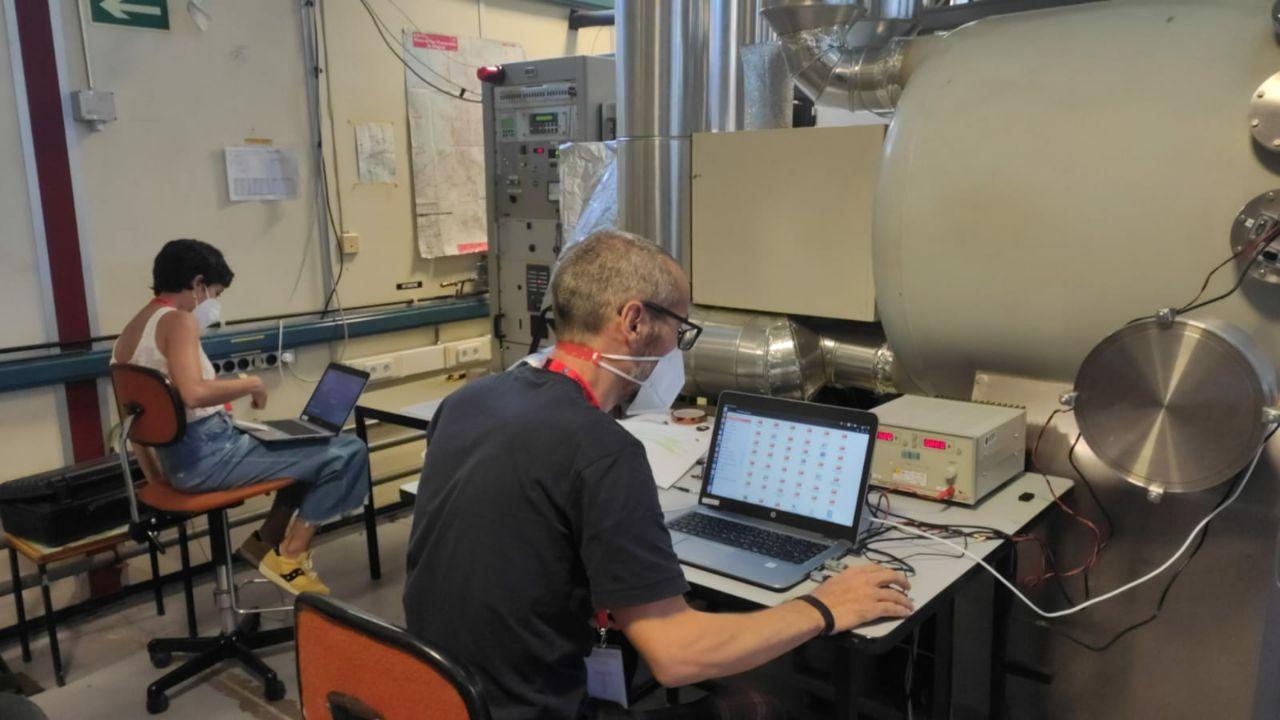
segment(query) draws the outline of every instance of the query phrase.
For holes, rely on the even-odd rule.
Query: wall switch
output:
[[[358,233],[350,232],[345,232],[341,234],[340,242],[342,255],[352,255],[357,254],[360,250],[360,237]]]

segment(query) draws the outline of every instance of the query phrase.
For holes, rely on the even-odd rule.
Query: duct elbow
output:
[[[914,3],[886,0],[870,5],[870,17],[864,3],[853,0],[766,0],[762,14],[778,34],[789,71],[798,86],[818,105],[890,115],[898,102],[910,63],[907,57],[913,25]]]
[[[854,111],[868,111],[883,116],[892,114],[901,95],[906,78],[904,71],[909,40],[905,38],[895,38],[883,45],[852,47],[845,42],[846,27],[830,27],[795,32],[780,38],[788,68],[798,86],[819,106],[837,107]]]

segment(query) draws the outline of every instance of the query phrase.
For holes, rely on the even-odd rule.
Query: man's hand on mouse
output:
[[[810,594],[828,606],[835,619],[835,632],[843,632],[879,618],[905,618],[914,610],[914,604],[906,593],[910,588],[909,579],[900,572],[872,564],[857,565],[830,576]]]

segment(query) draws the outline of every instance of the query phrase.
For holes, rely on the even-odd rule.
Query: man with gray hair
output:
[[[739,673],[767,662],[821,633],[831,623],[838,632],[881,617],[904,617],[911,611],[905,576],[873,565],[856,567],[831,578],[814,592],[815,604],[794,601],[754,613],[716,614],[692,610],[682,596],[689,589],[671,546],[643,446],[608,415],[617,408],[653,410],[668,408],[684,381],[681,351],[693,348],[701,329],[687,319],[690,301],[688,277],[671,257],[638,235],[601,230],[566,252],[551,283],[558,341],[548,359],[466,385],[443,402],[432,420],[411,533],[404,604],[408,630],[477,673],[495,718],[545,718],[631,717],[620,707],[605,700],[610,678],[621,677],[620,657],[596,646],[591,618],[607,626],[609,616],[643,656],[658,681],[670,688]],[[774,717],[778,709],[762,698],[746,693],[642,713],[638,718]],[[589,669],[595,697],[587,697]]]

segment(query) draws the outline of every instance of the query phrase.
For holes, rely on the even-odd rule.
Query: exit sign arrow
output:
[[[94,22],[153,29],[169,30],[169,22],[167,0],[92,0],[91,5],[92,18]]]
[[[159,16],[163,14],[163,10],[159,7],[126,2],[122,0],[101,0],[101,4],[103,9],[114,17],[124,20],[130,19],[128,13],[134,13]]]

